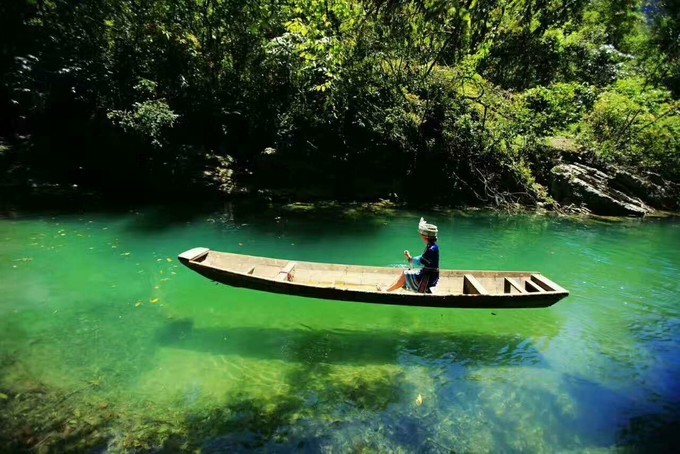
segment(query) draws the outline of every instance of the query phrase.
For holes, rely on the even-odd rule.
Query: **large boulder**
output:
[[[658,174],[647,172],[642,176],[633,174],[623,169],[615,169],[612,173],[612,178],[610,181],[610,186],[615,189],[638,198],[654,208],[666,210],[677,210],[680,206],[680,189],[677,184],[666,181]]]
[[[555,165],[551,171],[551,180],[550,193],[555,200],[563,205],[573,205],[579,207],[584,207],[594,214],[613,216],[642,216],[654,210],[638,197],[625,193],[619,189],[631,185],[636,187],[632,194],[638,194],[647,190],[642,181],[635,182],[627,181],[629,177],[622,174],[611,175],[594,168],[577,163]],[[627,184],[622,184],[625,179]]]

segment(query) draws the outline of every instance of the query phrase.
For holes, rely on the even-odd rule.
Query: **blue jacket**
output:
[[[419,279],[427,278],[426,288],[433,287],[437,284],[439,277],[439,248],[437,244],[431,241],[426,247],[422,255],[413,258],[414,264],[424,267],[419,271]]]

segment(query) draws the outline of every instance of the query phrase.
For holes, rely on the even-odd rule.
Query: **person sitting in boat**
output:
[[[436,225],[428,223],[421,217],[418,227],[421,238],[426,244],[425,250],[422,255],[413,258],[408,250],[404,250],[404,255],[411,265],[422,267],[418,270],[414,270],[410,269],[403,272],[394,284],[386,288],[379,288],[380,291],[390,292],[405,287],[409,290],[421,293],[431,293],[430,288],[436,286],[439,276],[439,248],[437,244],[437,239],[438,229]]]

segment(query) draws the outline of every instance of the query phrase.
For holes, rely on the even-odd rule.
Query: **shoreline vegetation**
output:
[[[6,192],[69,192],[72,188],[109,197],[127,192],[130,198],[168,198],[185,194],[290,196],[291,200],[373,201],[387,199],[416,206],[532,207],[607,215],[643,216],[656,209],[671,211],[680,209],[680,51],[677,38],[680,27],[680,6],[672,0],[500,1],[423,1],[301,0],[259,3],[201,0],[179,4],[162,0],[144,2],[89,0],[82,2],[21,0],[0,6],[0,183]]]
[[[290,192],[276,193],[260,191],[254,194],[228,195],[215,194],[177,198],[148,198],[142,199],[112,198],[100,193],[84,192],[78,188],[68,188],[61,192],[13,194],[4,198],[0,206],[0,219],[12,219],[27,213],[52,213],[57,214],[99,212],[140,212],[137,210],[148,210],[160,219],[192,219],[198,216],[232,211],[238,209],[264,216],[271,216],[275,220],[285,216],[296,217],[313,216],[350,220],[371,217],[388,217],[410,212],[431,213],[441,216],[467,217],[481,214],[498,215],[521,215],[552,216],[579,219],[583,222],[618,222],[643,217],[637,216],[603,215],[591,212],[581,207],[552,205],[526,206],[522,205],[504,206],[466,206],[434,205],[424,209],[402,201],[386,199],[354,201],[350,200],[307,199],[291,196]],[[644,219],[680,218],[680,211],[668,210],[653,210],[644,215]],[[183,213],[169,214],[178,209]]]
[[[413,211],[466,216],[482,213],[526,214],[580,218],[615,222],[629,218],[659,218],[680,217],[680,205],[668,204],[659,209],[646,205],[649,210],[643,213],[602,213],[592,210],[581,200],[576,203],[560,204],[554,200],[542,201],[532,204],[477,204],[439,203],[423,208],[420,204],[402,199],[396,194],[389,194],[387,198],[375,197],[351,198],[352,194],[333,198],[328,193],[305,190],[301,194],[294,187],[282,190],[262,189],[242,189],[227,193],[199,188],[181,188],[180,192],[170,190],[163,193],[150,192],[141,194],[121,193],[110,193],[95,189],[86,189],[77,185],[43,184],[33,182],[31,186],[21,185],[0,185],[0,218],[13,218],[27,212],[42,213],[82,213],[100,211],[134,211],[145,207],[155,211],[164,211],[166,206],[174,206],[186,211],[184,217],[190,218],[198,213],[210,213],[236,207],[250,207],[255,212],[276,215],[304,215],[309,214],[350,219],[368,216],[394,215],[403,212]]]

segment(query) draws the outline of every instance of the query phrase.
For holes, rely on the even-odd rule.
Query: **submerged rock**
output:
[[[635,191],[628,189],[632,194],[638,194],[647,190],[640,180],[639,184],[632,178],[632,174],[619,174],[611,175],[600,170],[579,163],[559,164],[551,169],[551,184],[550,191],[553,198],[563,205],[575,205],[579,207],[584,207],[594,214],[614,216],[644,216],[654,210],[637,196],[627,194],[618,188],[625,189],[624,181],[633,186],[637,184]]]

